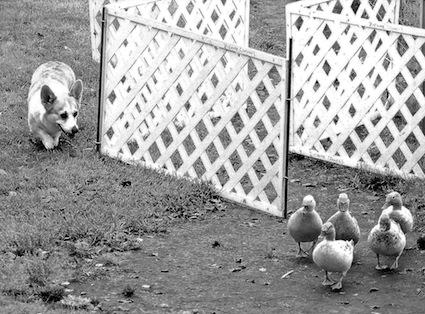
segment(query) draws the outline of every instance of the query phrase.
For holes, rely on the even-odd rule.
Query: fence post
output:
[[[106,16],[107,14],[105,5],[102,9],[101,36],[101,40],[100,44],[101,48],[100,55],[100,64],[99,62],[100,73],[98,103],[98,118],[97,133],[96,148],[97,152],[101,151],[102,136],[103,122],[104,98],[105,86],[106,76],[105,78],[106,66],[106,60],[105,62],[106,54],[106,47],[107,25]]]
[[[425,0],[421,0],[423,1],[420,1],[420,27],[423,29],[425,29]],[[425,135],[425,117],[424,117],[419,124],[419,126],[423,134]],[[422,85],[422,93],[425,94],[425,82],[423,82]],[[425,45],[423,45],[422,48],[422,52],[425,56]]]

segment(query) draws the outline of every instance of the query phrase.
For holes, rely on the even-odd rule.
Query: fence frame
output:
[[[308,19],[319,19],[325,21],[330,21],[349,26],[358,26],[367,29],[376,29],[399,34],[411,34],[411,35],[425,38],[425,30],[412,27],[378,21],[365,19],[354,16],[353,17],[335,14],[330,14],[327,12],[310,10],[311,6],[326,2],[332,2],[333,0],[307,0],[289,4],[286,11],[287,35],[287,41],[295,39],[291,29],[294,24],[291,16],[296,15],[303,16]],[[322,152],[306,147],[299,143],[294,143],[294,138],[296,130],[295,123],[292,119],[291,123],[290,151],[299,154],[355,168],[364,169],[368,171],[380,173],[386,175],[394,175],[407,178],[417,177],[417,174],[407,173],[399,169],[392,168],[387,166],[377,165],[372,164],[362,161],[358,161]],[[397,0],[395,4],[394,20],[398,23],[399,8],[400,4]],[[292,105],[291,113],[296,110],[296,105]],[[291,64],[295,63],[294,57],[289,60]],[[288,51],[287,56],[293,53]],[[288,49],[291,45],[287,45]],[[294,89],[294,85],[290,88]],[[296,101],[292,98],[292,102]]]
[[[280,188],[276,191],[279,199],[278,205],[275,207],[270,204],[258,204],[258,202],[252,202],[241,196],[228,194],[227,192],[219,191],[219,194],[228,200],[240,203],[244,205],[258,209],[273,215],[287,217],[287,211],[286,205],[287,195],[287,177],[288,162],[287,157],[289,149],[288,136],[289,138],[289,125],[284,123],[289,120],[289,111],[286,106],[285,97],[286,87],[283,83],[285,78],[286,60],[280,57],[252,49],[248,47],[226,42],[206,36],[193,33],[184,29],[174,27],[163,23],[139,16],[125,13],[122,9],[129,4],[139,4],[140,1],[131,0],[120,3],[109,4],[104,6],[102,16],[102,38],[100,82],[99,111],[97,148],[101,153],[111,155],[104,149],[105,145],[102,134],[106,132],[103,128],[104,115],[106,96],[106,83],[107,79],[106,74],[106,43],[108,40],[108,28],[111,22],[108,16],[114,16],[128,18],[135,22],[186,38],[187,38],[230,51],[238,54],[260,59],[264,62],[270,62],[280,67],[281,86],[280,97],[282,100],[282,107],[279,112],[281,116],[279,123],[280,137],[279,159],[275,162],[279,164],[279,169],[278,173]],[[128,163],[143,164],[146,166],[158,169],[155,165],[148,165],[138,160],[133,160],[119,156],[112,156],[120,159]],[[159,170],[170,173],[169,171],[162,168]],[[171,174],[176,174],[172,170]],[[148,0],[151,2],[155,0]]]

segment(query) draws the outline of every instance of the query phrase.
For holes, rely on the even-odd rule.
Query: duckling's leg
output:
[[[379,254],[377,254],[377,258],[378,262],[377,266],[374,268],[377,270],[383,270],[388,269],[388,266],[386,265],[381,265],[380,262],[379,258]]]
[[[299,250],[296,256],[299,257],[307,257],[308,255],[308,253],[303,250],[301,246],[301,244],[302,243],[298,242]]]
[[[332,286],[332,290],[340,290],[342,287],[342,281],[345,276],[346,276],[347,272],[343,272],[342,271],[341,276],[338,282],[333,285]]]
[[[403,250],[401,250],[401,251],[397,257],[396,258],[394,262],[391,266],[390,269],[393,270],[397,269],[398,267],[398,261],[403,252]]]
[[[311,255],[316,245],[318,240],[316,238],[315,242],[314,240],[310,249],[309,250]]]
[[[335,282],[330,279],[327,271],[325,271],[325,278],[323,282],[322,281],[322,285],[329,286],[331,286],[335,284]]]

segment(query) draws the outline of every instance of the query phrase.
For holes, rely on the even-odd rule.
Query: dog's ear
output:
[[[80,79],[76,81],[71,88],[69,94],[71,96],[78,100],[79,103],[81,100],[83,89],[83,84],[81,80]]]
[[[41,101],[43,105],[46,109],[48,112],[53,106],[53,104],[56,99],[56,96],[49,86],[45,85],[43,85],[41,89],[41,94],[40,92],[41,97]]]

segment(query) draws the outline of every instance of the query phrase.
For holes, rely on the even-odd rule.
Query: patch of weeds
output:
[[[63,287],[58,285],[46,285],[48,286],[41,287],[36,290],[36,295],[38,295],[42,301],[46,303],[50,303],[57,302],[63,299],[65,291]]]
[[[48,263],[47,263],[43,261],[35,260],[31,260],[28,264],[26,268],[27,274],[28,272],[28,277],[27,281],[29,286],[39,286],[44,287],[45,285],[46,287],[49,282],[50,278],[49,278],[52,273],[52,271]]]
[[[265,258],[268,259],[278,259],[278,257],[276,253],[275,248],[271,248],[265,255]]]
[[[75,268],[75,269],[70,276],[69,282],[74,283],[83,283],[89,280],[98,280],[109,276],[109,274],[108,270],[102,267],[94,267],[90,265],[85,264]]]
[[[34,300],[34,295],[32,289],[30,289],[26,286],[21,286],[23,287],[6,287],[1,290],[2,294],[12,297],[16,300],[23,302],[30,302]]]
[[[356,174],[352,180],[351,185],[356,188],[364,188],[373,191],[386,193],[389,190],[395,189],[400,183],[403,179],[399,177],[395,176],[380,174],[366,171],[360,169]]]
[[[93,250],[87,242],[83,241],[76,241],[75,243],[71,242],[67,242],[66,241],[65,246],[68,251],[69,256],[79,258],[92,258],[93,254]]]
[[[130,285],[126,285],[123,290],[122,293],[126,298],[130,298],[134,295],[135,291],[135,288],[131,287]]]

